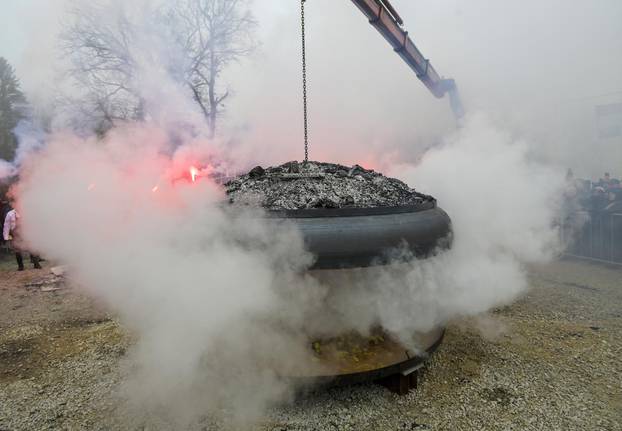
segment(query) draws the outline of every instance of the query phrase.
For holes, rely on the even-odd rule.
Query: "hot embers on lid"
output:
[[[269,210],[292,210],[322,208],[367,208],[414,206],[435,200],[430,196],[420,194],[401,181],[364,168],[358,165],[351,167],[331,163],[309,162],[305,165],[294,161],[276,167],[264,168],[257,166],[247,173],[225,184],[230,203],[244,205],[259,206]]]

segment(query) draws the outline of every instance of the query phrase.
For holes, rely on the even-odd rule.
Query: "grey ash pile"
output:
[[[296,162],[289,162],[283,165],[264,169],[259,166],[225,184],[230,203],[235,204],[259,206],[271,210],[290,210],[324,208],[345,208],[394,207],[416,205],[435,200],[430,196],[420,194],[401,181],[364,168],[358,165],[351,167],[331,163],[311,162],[304,164]]]

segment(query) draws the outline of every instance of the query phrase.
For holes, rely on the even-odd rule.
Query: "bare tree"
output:
[[[103,19],[107,12],[101,4],[81,2],[74,4],[70,11],[70,20],[61,36],[61,46],[71,62],[70,74],[79,93],[79,100],[72,98],[70,102],[88,119],[92,120],[98,127],[107,128],[118,120],[136,119],[140,117],[140,96],[132,87],[132,83],[135,67],[131,53],[134,27],[123,13],[117,13],[113,19]]]
[[[139,67],[134,53],[146,47],[140,41],[139,30],[122,10],[109,10],[97,2],[79,2],[70,11],[71,20],[61,36],[62,47],[71,61],[70,73],[81,94],[79,108],[81,113],[92,118],[100,128],[106,129],[119,120],[141,119],[144,114],[144,103],[139,89],[134,81]],[[166,41],[173,42],[176,53],[175,64],[164,65],[170,72],[171,78],[182,81],[189,89],[205,118],[211,134],[215,134],[217,119],[224,110],[224,103],[230,94],[229,89],[220,89],[220,78],[228,65],[251,52],[254,47],[253,36],[256,25],[248,6],[248,0],[175,0],[172,4],[152,16],[149,28],[161,31]]]
[[[188,54],[188,59],[186,79],[195,99],[207,120],[213,136],[215,132],[217,119],[224,109],[224,102],[230,95],[230,89],[219,89],[221,75],[227,66],[252,52],[255,47],[254,34],[256,23],[249,9],[247,0],[179,0],[169,16],[176,30],[177,39],[182,51]]]

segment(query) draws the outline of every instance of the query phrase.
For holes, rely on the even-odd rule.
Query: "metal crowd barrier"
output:
[[[573,257],[608,263],[622,265],[622,213],[615,212],[587,211],[579,211],[568,216],[562,223],[560,231],[562,236],[562,244],[566,245],[565,255]]]

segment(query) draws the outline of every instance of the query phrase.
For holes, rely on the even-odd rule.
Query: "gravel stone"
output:
[[[488,316],[456,321],[449,325],[444,342],[421,371],[418,388],[402,398],[374,384],[313,390],[267,412],[250,430],[273,431],[373,430],[378,431],[413,430],[556,431],[589,430],[622,431],[622,305],[621,269],[577,261],[560,261],[529,268],[529,290],[517,303],[492,311]],[[125,351],[135,343],[127,330],[78,289],[70,286],[50,293],[26,286],[40,280],[43,273],[29,269],[21,273],[0,269],[0,430],[14,431],[52,429],[83,430],[220,430],[239,429],[218,418],[204,418],[181,427],[155,415],[139,414],[129,409],[122,387],[132,369]]]

